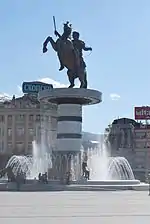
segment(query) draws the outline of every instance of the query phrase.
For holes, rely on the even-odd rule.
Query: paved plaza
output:
[[[147,192],[127,191],[116,191],[112,192],[108,191],[104,192],[89,192],[84,192],[18,192],[0,192],[0,223],[5,224],[14,224],[22,224],[26,223],[31,224],[38,223],[48,224],[52,223],[53,224],[57,223],[58,224],[62,223],[69,224],[85,224],[83,223],[90,224],[109,224],[120,224],[129,223],[142,224],[140,223],[146,224],[150,223],[150,196],[148,196]]]

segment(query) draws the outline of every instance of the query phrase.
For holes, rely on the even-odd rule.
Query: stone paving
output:
[[[127,223],[138,224],[150,224],[150,197],[147,192],[127,191],[110,191],[90,192],[86,191],[84,192],[0,192],[0,224],[14,224],[22,224],[26,223],[31,224],[42,224],[53,224],[57,223],[58,224],[62,223],[69,224],[92,224],[90,223],[97,224],[121,224]]]

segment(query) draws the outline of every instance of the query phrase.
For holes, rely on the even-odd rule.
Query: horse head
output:
[[[65,24],[64,22],[64,28],[63,26],[64,33],[63,31],[63,36],[67,38],[70,37],[72,31],[72,27],[71,26],[73,25],[69,24],[68,20]]]

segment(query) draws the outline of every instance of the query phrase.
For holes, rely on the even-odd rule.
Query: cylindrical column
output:
[[[82,106],[79,104],[59,104],[58,107],[58,114],[57,133],[57,151],[66,152],[79,152],[81,148],[82,130]]]
[[[44,90],[39,93],[39,100],[46,103],[53,103],[58,105],[57,110],[57,115],[58,119],[57,126],[57,136],[56,147],[53,151],[53,170],[56,175],[55,176],[59,178],[64,178],[65,174],[69,172],[72,173],[72,167],[76,179],[80,174],[80,161],[81,163],[80,155],[82,136],[82,105],[90,105],[99,103],[102,101],[101,96],[102,94],[98,91],[90,89],[78,88],[55,88],[50,90]]]

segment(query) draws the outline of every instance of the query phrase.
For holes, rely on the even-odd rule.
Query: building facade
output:
[[[114,120],[109,129],[108,139],[110,143],[111,149],[111,155],[114,156],[122,156],[126,158],[129,162],[131,166],[136,177],[144,181],[146,180],[150,171],[150,125],[139,123],[134,120],[126,118],[122,118],[120,119]]]
[[[136,125],[134,132],[135,132],[135,146],[134,150],[135,154],[135,159],[134,164],[135,168],[135,172],[143,176],[145,175],[145,178],[148,178],[148,175],[150,171],[150,125],[140,123],[137,127]]]
[[[0,104],[0,167],[2,167],[5,160],[13,154],[21,155],[20,154],[28,155],[32,153],[32,144],[33,140],[39,141],[40,143],[41,139],[42,133],[44,133],[45,138],[50,138],[48,139],[44,140],[48,142],[49,147],[55,147],[56,141],[57,119],[57,106],[52,104],[40,104],[38,100],[36,95],[26,94],[24,96],[17,98],[13,96],[12,100],[4,100]]]

